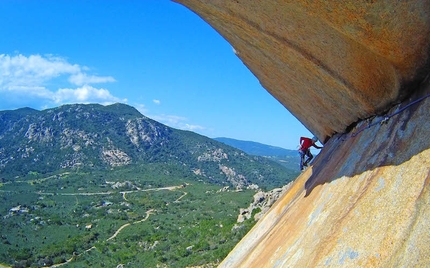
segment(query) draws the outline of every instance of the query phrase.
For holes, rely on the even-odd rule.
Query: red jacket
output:
[[[322,148],[318,146],[317,146],[313,140],[305,137],[301,137],[300,140],[300,144],[301,146],[299,150],[304,151],[308,150],[312,145],[314,147],[318,149]]]

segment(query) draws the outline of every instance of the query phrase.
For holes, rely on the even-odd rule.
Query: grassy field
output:
[[[219,190],[223,187],[187,179],[124,169],[109,172],[77,172],[47,175],[31,173],[27,176],[0,184],[0,222],[1,226],[0,263],[16,267],[40,267],[66,263],[65,267],[115,267],[121,263],[129,267],[154,267],[158,265],[172,267],[182,267],[214,263],[219,263],[252,226],[254,222],[250,220],[240,225],[235,225],[240,208],[247,207],[252,200],[254,191],[246,190],[240,192]]]

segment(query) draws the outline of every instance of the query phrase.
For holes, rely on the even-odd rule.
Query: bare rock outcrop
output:
[[[109,149],[103,148],[102,153],[102,157],[103,161],[104,161],[112,167],[122,166],[127,165],[131,163],[131,158],[124,152],[116,148],[113,148]]]
[[[265,215],[272,205],[289,189],[292,183],[290,183],[280,188],[276,188],[272,190],[267,192],[259,191],[254,195],[254,199],[252,203],[245,209],[241,208],[238,217],[237,222],[240,223],[251,218],[255,209],[260,211],[254,215],[254,220],[258,221],[263,215]]]
[[[400,1],[315,1],[311,0],[289,1],[282,0],[262,1],[242,0],[238,1],[224,0],[175,0],[197,13],[231,43],[238,56],[260,81],[262,85],[308,128],[323,141],[335,133],[342,133],[353,123],[386,110],[409,94],[415,84],[422,80],[428,74],[430,43],[430,1],[422,0]]]

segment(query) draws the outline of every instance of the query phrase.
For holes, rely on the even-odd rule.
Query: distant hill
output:
[[[247,141],[232,139],[230,138],[220,137],[213,139],[241,150],[251,155],[266,156],[297,156],[297,150],[290,150],[279,147],[273,146],[251,141]]]
[[[27,108],[10,111],[0,111],[0,175],[3,182],[32,173],[46,174],[70,170],[105,170],[142,165],[157,164],[162,171],[177,176],[193,177],[197,180],[204,180],[214,184],[229,185],[240,188],[255,184],[268,189],[284,185],[295,178],[297,174],[256,154],[252,156],[219,142],[192,132],[174,129],[144,116],[131,106],[120,104],[105,106],[94,104],[87,105],[76,104],[40,111]]]
[[[218,138],[213,139],[238,149],[243,151],[248,154],[252,155],[261,156],[268,158],[281,164],[287,168],[296,171],[298,171],[299,156],[296,150],[292,150],[286,149],[279,147],[262,144],[257,142],[249,141],[245,141],[228,138],[222,137]]]

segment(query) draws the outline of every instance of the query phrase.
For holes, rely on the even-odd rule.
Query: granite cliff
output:
[[[428,119],[430,115],[429,57],[430,49],[430,2],[423,0],[399,1],[278,1],[176,0],[191,9],[210,24],[232,44],[238,56],[256,76],[267,90],[325,143],[325,147],[310,168],[306,170],[220,265],[220,267],[312,267],[327,266],[364,267],[428,267],[430,263],[430,196],[429,192],[430,172],[430,124]]]
[[[384,122],[384,117],[377,117],[359,124],[352,133],[338,134],[330,139],[312,166],[299,176],[290,188],[272,207],[268,212],[226,258],[220,267],[398,267],[428,267],[430,263],[430,195],[429,191],[430,175],[430,142],[428,138],[430,131],[430,98],[426,98],[416,104],[414,100],[390,109],[390,115],[407,108]],[[413,96],[416,101],[430,94],[430,87],[427,83],[425,90]]]
[[[315,1],[311,0],[291,1],[280,0],[266,1],[236,0],[176,0],[197,13],[231,43],[238,56],[260,81],[262,85],[306,126],[323,141],[335,133],[342,133],[353,123],[388,110],[394,104],[404,99],[428,73],[430,44],[430,2],[423,0],[399,1]]]

